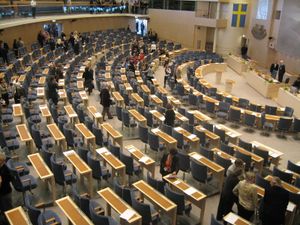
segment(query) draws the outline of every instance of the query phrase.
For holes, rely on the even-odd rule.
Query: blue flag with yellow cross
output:
[[[233,9],[231,25],[233,27],[245,27],[246,19],[247,9],[248,5],[246,4],[238,4],[234,3],[233,5]]]

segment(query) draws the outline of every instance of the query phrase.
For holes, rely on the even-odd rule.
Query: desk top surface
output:
[[[25,212],[21,206],[15,208],[5,212],[5,214],[8,220],[11,225],[30,225],[31,223],[27,217]]]
[[[20,125],[16,125],[16,128],[19,135],[21,141],[31,141],[32,139],[32,138],[28,130],[26,125],[24,124],[18,124]]]
[[[53,176],[53,174],[52,172],[42,158],[39,153],[35,153],[27,156],[32,165],[37,173],[41,179],[46,179]]]

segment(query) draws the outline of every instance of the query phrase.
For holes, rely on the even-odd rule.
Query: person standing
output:
[[[233,194],[233,190],[236,185],[238,184],[241,179],[243,174],[243,170],[240,168],[236,168],[226,179],[222,190],[218,207],[217,214],[217,220],[222,220],[225,215],[232,211],[233,204],[238,202],[238,197]]]
[[[58,101],[58,92],[57,94],[58,85],[56,81],[55,76],[51,76],[48,84],[48,98],[52,100],[55,105],[57,105]]]
[[[238,169],[242,169],[244,172],[244,163],[241,159],[237,158],[229,167],[226,172],[226,176],[228,176],[233,173]]]
[[[9,104],[9,99],[8,90],[8,86],[4,79],[2,78],[0,78],[0,91],[2,99],[5,101],[5,105],[8,106]]]
[[[285,72],[285,66],[283,60],[280,60],[280,62],[278,68],[278,81],[281,82],[283,81],[283,79]]]
[[[35,20],[36,16],[36,4],[37,4],[35,0],[31,0],[31,4],[30,2],[32,12],[32,16]]]
[[[1,152],[0,155],[0,210],[2,215],[4,212],[13,208],[12,205],[12,189],[10,185],[11,179],[10,171],[9,170],[5,162],[6,162],[6,158],[5,154]],[[5,218],[4,214],[3,217],[4,218]]]
[[[166,87],[167,81],[171,74],[171,69],[169,65],[168,64],[165,68],[164,84],[164,89]]]
[[[3,58],[4,63],[8,64],[8,58],[7,56],[8,52],[9,48],[8,50],[8,45],[4,42],[1,40],[0,41],[0,57]]]
[[[88,64],[85,69],[84,74],[83,72],[84,84],[85,89],[89,90],[88,91],[89,96],[93,90],[94,87],[93,82],[94,78],[93,77],[94,72],[91,68],[91,66],[92,65]]]
[[[282,189],[281,180],[277,177],[273,177],[270,183],[270,188],[266,189],[265,188],[265,192],[264,197],[262,201],[262,205],[260,213],[261,213],[262,225],[284,225],[285,223],[285,215],[287,207],[289,200],[289,193],[283,187]]]
[[[179,169],[179,163],[177,155],[177,150],[175,149],[170,149],[170,151],[168,154],[164,154],[161,160],[160,165],[160,172],[162,176],[165,176],[169,174],[173,174],[175,175],[178,173]]]
[[[171,104],[169,102],[167,105],[167,109],[165,113],[165,119],[164,124],[165,124],[169,126],[173,127],[175,122],[175,113]]]
[[[270,72],[273,78],[276,79],[276,78],[278,71],[278,66],[279,66],[277,62],[273,63],[272,63],[270,68]]]
[[[241,181],[234,187],[233,192],[237,197],[238,195],[238,215],[242,217],[247,220],[250,220],[251,218],[254,214],[257,204],[257,188],[255,184],[254,185],[255,179],[255,174],[251,172],[247,172],[245,176],[245,180]]]
[[[100,94],[100,103],[103,107],[102,115],[103,119],[104,122],[105,120],[105,116],[107,113],[108,119],[112,119],[113,118],[111,114],[110,113],[110,108],[111,102],[109,90],[108,91],[107,85],[104,85],[104,86],[101,91]]]

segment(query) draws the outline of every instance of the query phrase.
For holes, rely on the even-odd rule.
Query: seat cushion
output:
[[[74,174],[69,170],[65,170],[64,172],[65,178],[66,183],[70,185],[70,184],[75,183],[76,183],[77,179],[77,176]],[[71,174],[73,175],[68,175]]]

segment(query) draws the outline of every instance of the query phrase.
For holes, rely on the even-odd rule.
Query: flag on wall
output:
[[[247,8],[248,5],[246,4],[233,4],[233,10],[231,26],[234,27],[245,27],[246,20]]]

